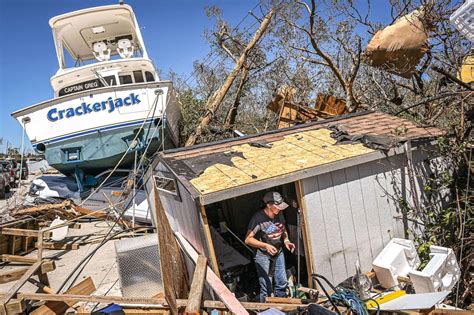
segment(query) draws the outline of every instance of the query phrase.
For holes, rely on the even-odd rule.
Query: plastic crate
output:
[[[474,42],[474,0],[468,0],[460,7],[450,16],[450,20],[461,33],[472,42]]]

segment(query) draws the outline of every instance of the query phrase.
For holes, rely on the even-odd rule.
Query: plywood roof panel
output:
[[[262,134],[198,146],[160,153],[160,158],[177,174],[186,180],[203,196],[279,177],[283,178],[301,170],[306,170],[376,152],[360,143],[338,144],[336,140],[331,137],[332,132],[331,125],[337,125],[351,134],[368,135],[380,135],[389,137],[399,141],[410,139],[432,138],[444,134],[442,130],[435,128],[421,128],[407,120],[381,113],[373,112],[368,112],[325,121],[303,125]]]

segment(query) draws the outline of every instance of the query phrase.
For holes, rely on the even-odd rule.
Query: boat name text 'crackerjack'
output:
[[[109,97],[107,100],[90,104],[83,102],[80,106],[68,108],[63,110],[58,110],[57,108],[53,108],[47,112],[47,116],[48,120],[54,122],[60,120],[64,118],[70,118],[76,116],[80,116],[85,115],[90,113],[103,111],[108,109],[108,113],[112,112],[117,108],[124,106],[128,106],[138,104],[141,102],[138,95],[131,93],[130,95],[124,98],[115,98]]]

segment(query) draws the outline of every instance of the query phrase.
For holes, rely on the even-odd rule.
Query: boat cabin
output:
[[[110,86],[160,81],[155,68],[148,56],[138,24],[132,9],[127,5],[111,5],[81,10],[54,17],[49,21],[53,34],[59,66],[59,70],[50,80],[55,96],[59,97],[98,88]]]

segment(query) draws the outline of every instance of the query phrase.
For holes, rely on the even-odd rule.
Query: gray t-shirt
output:
[[[272,245],[279,250],[282,246],[283,242],[283,235],[285,231],[285,220],[283,215],[281,211],[273,220],[263,211],[265,210],[261,210],[254,214],[248,225],[248,230],[252,231],[255,235],[255,238],[261,241]]]

